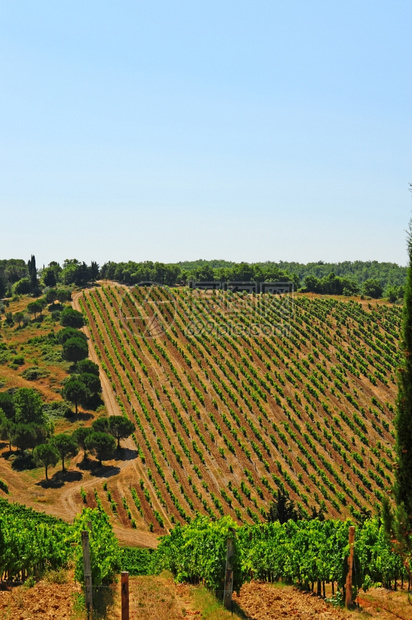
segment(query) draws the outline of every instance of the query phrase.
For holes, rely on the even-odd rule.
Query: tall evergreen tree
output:
[[[33,254],[28,262],[28,270],[30,279],[31,287],[32,292],[35,292],[38,287],[37,272],[35,256]]]
[[[402,361],[398,377],[397,416],[395,421],[396,431],[396,442],[397,464],[395,480],[395,499],[398,506],[403,504],[408,516],[412,521],[412,219],[409,225],[407,241],[408,253],[408,264],[407,281],[405,289],[401,343],[401,349]]]
[[[412,221],[411,219],[407,236],[408,261],[407,280],[405,290],[400,348],[401,358],[401,364],[398,374],[397,414],[395,418],[397,463],[395,469],[395,476],[394,493],[396,506],[393,510],[387,497],[383,497],[382,508],[382,516],[387,538],[391,545],[394,552],[400,557],[409,577],[409,582],[412,582],[412,536],[411,532],[412,520]]]

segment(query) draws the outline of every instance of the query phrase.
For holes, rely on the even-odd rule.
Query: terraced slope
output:
[[[331,517],[342,517],[372,508],[393,480],[393,421],[396,389],[397,344],[402,309],[390,305],[304,296],[288,297],[222,292],[208,292],[158,287],[127,288],[108,283],[83,292],[78,302],[89,322],[91,344],[109,381],[120,412],[136,422],[136,440],[139,450],[137,467],[142,478],[129,481],[140,502],[145,518],[165,526],[189,520],[197,511],[214,516],[229,514],[240,522],[260,521],[278,487],[286,489],[305,511],[323,505]]]

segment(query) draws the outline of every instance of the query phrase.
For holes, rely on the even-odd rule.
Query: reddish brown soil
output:
[[[199,588],[185,584],[176,584],[169,576],[131,577],[129,583],[131,620],[180,620],[206,617],[210,620],[228,620],[239,617],[248,620],[364,620],[371,617],[380,620],[410,620],[412,616],[412,607],[408,604],[405,592],[389,592],[380,587],[361,596],[361,609],[353,611],[335,608],[315,595],[302,592],[292,587],[254,582],[243,585],[239,596],[234,593],[234,615],[213,602],[213,609],[209,606],[206,616],[206,606],[200,602],[206,598],[198,595]],[[19,586],[0,592],[0,619],[5,620],[85,620],[86,614],[76,601],[81,591],[79,584],[75,584],[71,572],[67,583],[59,584],[41,581],[31,588]],[[106,592],[106,606],[98,617],[110,620],[117,620],[121,617],[120,594],[120,581],[112,587],[112,592]],[[212,597],[207,596],[209,604]]]
[[[4,591],[0,591],[0,618],[3,620],[33,620],[36,618],[43,620],[72,620],[73,616],[73,607],[75,600],[75,596],[81,592],[80,585],[73,582],[61,584],[52,584],[42,581],[31,588],[27,588],[23,586],[15,587],[9,590]]]
[[[240,596],[233,595],[234,600],[250,620],[274,620],[289,619],[304,620],[312,618],[319,620],[360,620],[368,618],[374,618],[382,620],[412,620],[412,606],[408,603],[406,591],[395,592],[386,590],[382,588],[373,589],[360,595],[357,600],[359,607],[355,610],[335,608],[314,594],[299,591],[295,588],[280,586],[266,583],[252,582],[241,587]]]
[[[334,608],[326,603],[319,597],[290,588],[277,588],[264,583],[253,582],[245,585],[241,588],[240,595],[234,594],[233,599],[251,620],[276,620],[293,618],[297,620],[312,619],[324,620],[328,618],[336,620],[344,620],[348,616],[342,611]]]

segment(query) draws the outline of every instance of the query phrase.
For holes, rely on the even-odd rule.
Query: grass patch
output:
[[[69,581],[68,570],[64,568],[59,568],[59,569],[47,571],[44,576],[44,580],[49,583],[58,584],[68,583]]]
[[[61,352],[61,349],[56,349],[55,346],[42,346],[41,351],[42,357],[45,362],[56,363],[62,362],[63,360]]]
[[[193,601],[193,607],[201,612],[201,618],[205,620],[229,620],[234,618],[234,614],[224,609],[223,605],[210,591],[203,587],[195,586],[197,587],[191,587],[191,597]],[[233,609],[235,616],[243,618],[246,616],[237,613],[236,605],[233,603]]]
[[[71,620],[86,620],[87,616],[87,613],[85,609],[85,597],[83,593],[75,593],[71,596],[73,596],[73,604]]]
[[[27,578],[22,587],[26,589],[28,589],[34,587],[36,584],[36,580],[34,576],[31,576]]]
[[[182,613],[181,603],[176,596],[175,589],[175,585],[172,576],[163,572],[161,576],[142,576],[130,578],[129,582],[130,596],[130,617],[136,620],[182,620],[184,616]],[[118,596],[116,601],[117,605],[112,609],[112,613],[107,617],[111,620],[116,620],[120,617],[119,600]],[[119,588],[117,585],[117,590],[119,593]]]

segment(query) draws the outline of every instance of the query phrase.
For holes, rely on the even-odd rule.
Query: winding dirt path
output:
[[[148,476],[145,468],[141,466],[139,461],[135,458],[130,462],[130,466],[134,471],[129,472],[129,481],[143,479],[146,487],[151,490],[151,499],[154,510],[157,510],[163,519],[165,527],[165,533],[169,533],[171,525],[170,515],[165,507],[160,502],[153,484],[151,480]],[[122,415],[121,411],[109,380],[101,367],[100,361],[93,347],[89,328],[86,326],[82,329],[89,339],[89,357],[100,367],[100,377],[102,385],[102,394],[107,410],[108,415]],[[123,446],[132,451],[136,451],[136,445],[131,437],[121,443]],[[81,312],[81,307],[79,301],[83,292],[78,292],[73,299],[73,307],[77,310]],[[122,289],[127,290],[128,286],[118,285]]]
[[[110,383],[105,373],[101,368],[100,361],[93,346],[89,328],[86,326],[82,329],[88,338],[89,346],[89,356],[91,360],[99,366],[102,389],[102,397],[105,404],[108,415],[123,415],[118,404]],[[157,547],[157,538],[153,533],[125,528],[117,525],[113,527],[120,542],[136,546]],[[122,487],[126,485],[132,480],[144,479],[147,486],[151,487],[151,483],[148,479],[144,470],[139,467],[136,457],[126,461],[119,461],[115,464],[120,468],[122,476],[116,476],[117,483]],[[83,484],[83,485],[71,486],[62,497],[68,509],[75,510],[75,515],[78,511],[78,505],[75,498],[80,492],[81,486],[86,490],[90,487],[95,486],[95,479]],[[131,437],[122,441],[122,446],[132,452],[136,452],[136,445]],[[72,303],[74,309],[81,312],[79,300],[83,293],[82,291],[74,295]],[[158,501],[154,492],[153,499],[157,509],[165,518],[168,522],[168,518],[164,511],[163,507]]]
[[[49,483],[35,479],[29,470],[17,472],[11,468],[7,458],[8,448],[4,442],[0,449],[4,458],[0,458],[0,479],[6,480],[9,488],[8,499],[65,520],[71,522],[84,506],[81,496],[82,487],[87,493],[95,488],[100,492],[104,481],[109,481],[114,484],[121,497],[130,489],[130,484],[143,478],[148,487],[152,486],[144,471],[142,471],[136,458],[136,447],[132,438],[122,441],[123,459],[107,461],[102,469],[95,468],[91,471],[84,467],[82,452],[70,460],[66,474],[60,471],[60,466],[49,469]],[[120,523],[114,523],[113,528],[120,543],[124,545],[156,548],[157,544],[157,535],[146,530],[122,526]],[[89,356],[92,361],[99,365],[103,399],[108,415],[122,415],[109,381],[100,366],[98,358],[93,347],[88,326],[82,328],[89,339]],[[81,311],[79,300],[82,292],[75,294],[72,304],[75,310]],[[159,506],[155,506],[161,514],[164,510],[159,501]],[[153,491],[153,503],[156,504],[157,497]]]

